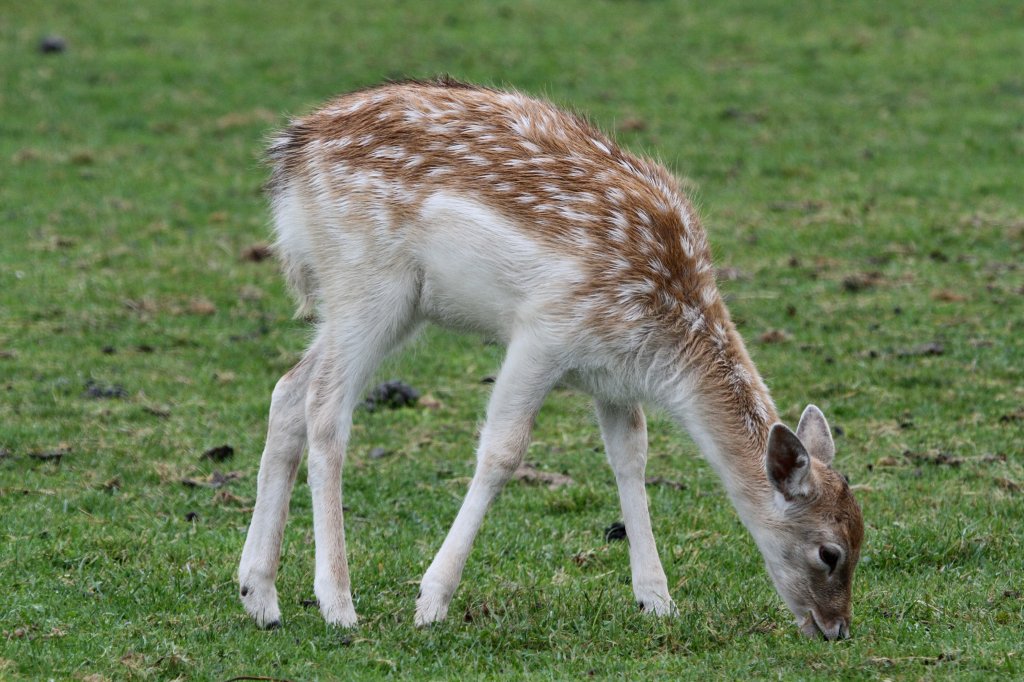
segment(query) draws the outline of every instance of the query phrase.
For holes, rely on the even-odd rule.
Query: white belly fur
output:
[[[542,310],[550,315],[552,301],[561,297],[583,278],[578,267],[568,255],[560,254],[527,237],[500,214],[476,201],[449,194],[434,194],[423,203],[418,226],[409,231],[408,238],[417,242],[411,247],[423,276],[420,306],[424,315],[445,326],[475,330],[507,342],[516,326],[536,323]],[[443,229],[428,227],[443,225]]]

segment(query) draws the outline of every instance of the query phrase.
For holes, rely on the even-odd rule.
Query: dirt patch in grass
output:
[[[523,463],[515,472],[513,476],[515,480],[534,485],[543,485],[553,490],[570,485],[574,483],[573,479],[567,475],[555,472],[544,471],[539,469],[531,463]]]

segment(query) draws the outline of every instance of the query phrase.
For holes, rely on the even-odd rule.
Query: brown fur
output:
[[[350,169],[379,174],[404,188],[403,195],[387,197],[393,212],[411,212],[431,191],[455,189],[482,200],[558,251],[579,252],[589,274],[584,287],[571,298],[592,302],[590,326],[611,336],[623,333],[623,309],[633,312],[631,327],[658,347],[679,346],[679,368],[701,367],[702,389],[713,403],[720,403],[736,421],[720,424],[724,434],[746,434],[732,452],[762,452],[768,428],[776,417],[770,399],[717,292],[709,247],[698,217],[676,181],[662,166],[624,151],[585,119],[524,95],[488,89],[445,79],[394,83],[342,95],[311,114],[293,122],[273,143],[268,154],[274,163],[273,191],[292,177],[317,172],[341,179],[331,189],[350,198],[354,192],[343,180]],[[303,279],[311,275],[304,269],[297,270]]]

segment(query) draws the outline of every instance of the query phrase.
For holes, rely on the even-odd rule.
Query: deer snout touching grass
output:
[[[644,482],[648,440],[642,403],[661,408],[689,433],[722,480],[731,502],[761,551],[771,579],[804,633],[834,639],[849,636],[852,580],[864,532],[860,511],[843,477],[832,468],[834,445],[827,422],[818,408],[808,405],[795,432],[783,425],[717,290],[708,244],[698,217],[673,176],[659,165],[626,152],[583,119],[521,94],[468,85],[445,79],[388,84],[344,95],[288,126],[270,145],[270,193],[278,254],[302,315],[317,318],[316,337],[299,363],[279,380],[273,392],[266,445],[259,470],[257,498],[239,569],[240,595],[247,612],[264,628],[280,621],[275,581],[289,500],[304,449],[308,448],[308,481],[312,493],[315,548],[315,594],[328,624],[356,625],[347,560],[340,485],[353,411],[378,364],[427,321],[500,339],[508,350],[490,397],[470,487],[447,536],[421,580],[414,621],[421,626],[444,620],[484,514],[524,458],[534,418],[555,382],[564,381],[592,396],[627,529],[634,596],[645,611],[662,616],[676,613],[652,533]]]

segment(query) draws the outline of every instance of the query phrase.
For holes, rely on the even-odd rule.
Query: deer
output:
[[[444,620],[486,512],[524,459],[539,409],[557,383],[591,395],[626,528],[633,595],[642,610],[659,617],[677,614],[653,535],[644,481],[648,446],[645,407],[659,409],[689,434],[722,482],[728,498],[762,554],[771,581],[805,635],[836,641],[850,634],[852,581],[864,534],[861,511],[844,476],[833,468],[835,446],[829,425],[819,408],[808,404],[794,432],[779,420],[775,405],[722,301],[704,228],[678,180],[662,165],[624,150],[582,116],[518,92],[442,78],[391,82],[348,93],[293,121],[269,143],[270,178],[267,184],[277,255],[301,316],[316,320],[315,336],[299,362],[274,386],[254,508],[238,570],[241,602],[259,627],[278,627],[281,617],[275,584],[290,498],[305,449],[312,502],[315,551],[314,590],[322,617],[332,626],[356,626],[345,540],[341,479],[354,410],[379,364],[427,323],[484,335],[507,348],[480,427],[474,474],[450,530],[419,583],[414,622],[423,627]]]

